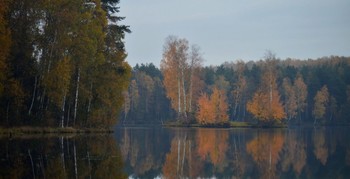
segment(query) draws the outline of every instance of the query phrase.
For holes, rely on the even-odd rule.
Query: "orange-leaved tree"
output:
[[[212,94],[209,98],[206,93],[202,93],[198,100],[198,110],[196,116],[197,122],[201,124],[211,124],[227,122],[229,118],[227,113],[228,109],[228,105],[226,101],[226,95],[224,90],[219,90],[218,88],[214,87]]]
[[[326,112],[326,107],[329,101],[329,94],[327,86],[325,85],[317,92],[315,97],[314,98],[314,107],[312,113],[313,116],[315,120],[314,121],[315,124],[317,121],[317,119],[319,119],[323,118]]]
[[[280,96],[278,90],[276,77],[275,72],[276,74],[276,65],[277,61],[272,53],[267,53],[266,58],[263,75],[261,77],[261,82],[258,89],[255,93],[252,100],[248,101],[247,106],[247,110],[256,118],[261,121],[266,122],[270,122],[279,121],[285,118],[286,116],[282,103],[280,101]]]

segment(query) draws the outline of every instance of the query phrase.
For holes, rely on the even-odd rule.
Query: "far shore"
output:
[[[1,128],[0,126],[0,135],[4,136],[8,136],[10,137],[14,136],[35,135],[44,135],[48,134],[52,135],[59,134],[83,134],[104,133],[113,133],[114,131],[113,129],[107,128],[80,128],[66,127],[62,128],[56,127],[58,128],[48,127],[35,127],[29,126],[15,127],[11,127],[7,128],[2,126]]]
[[[199,123],[191,124],[187,124],[176,122],[168,122],[163,124],[164,127],[181,127],[200,128],[287,128],[288,126],[289,125],[280,123],[276,124],[266,124],[247,122],[245,122],[231,121],[226,123],[210,124],[197,124]]]

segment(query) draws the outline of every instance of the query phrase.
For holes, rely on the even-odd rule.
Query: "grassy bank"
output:
[[[280,123],[278,124],[266,124],[247,122],[243,122],[231,121],[227,123],[211,124],[196,124],[198,123],[192,124],[186,124],[178,122],[174,121],[176,122],[168,122],[163,124],[164,127],[188,127],[207,128],[285,128],[288,126],[285,124]]]
[[[70,127],[62,128],[41,127],[29,127],[25,126],[27,127],[14,127],[8,128],[0,127],[0,135],[18,135],[37,134],[63,134],[90,133],[113,133],[113,130],[111,129],[99,128],[80,128],[78,129]]]

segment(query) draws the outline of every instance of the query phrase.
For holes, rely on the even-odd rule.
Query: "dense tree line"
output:
[[[289,59],[281,60],[270,54],[263,60],[252,62],[244,62],[240,61],[236,62],[226,63],[216,67],[205,67],[203,76],[206,86],[217,83],[217,77],[222,75],[229,84],[228,91],[229,113],[230,119],[239,121],[259,119],[262,120],[270,120],[277,119],[293,123],[308,122],[315,122],[330,123],[349,122],[350,88],[350,58],[333,56],[320,58],[315,60],[305,60]],[[273,70],[272,74],[268,75],[269,70]],[[269,76],[274,79],[269,82]],[[244,68],[241,73],[239,68]]]
[[[202,124],[221,123],[229,120],[234,121],[260,121],[264,123],[272,123],[278,121],[294,124],[298,123],[348,123],[350,115],[350,57],[333,56],[316,59],[301,60],[288,58],[283,60],[277,58],[273,53],[268,51],[262,60],[245,62],[241,60],[234,62],[226,62],[219,66],[209,66],[205,67],[201,66],[202,59],[199,47],[191,48],[187,39],[181,39],[172,36],[166,40],[164,48],[160,71],[153,65],[142,65],[142,69],[139,65],[134,68],[133,79],[129,88],[128,96],[132,101],[130,106],[140,106],[140,110],[135,110],[136,114],[129,110],[128,115],[135,115],[142,116],[137,120],[145,120],[149,117],[154,118],[155,114],[162,113],[162,119],[177,119],[183,122],[197,122]],[[148,93],[156,83],[161,90],[151,94],[160,95],[156,98]],[[146,115],[142,111],[153,111]],[[163,108],[159,111],[159,103]],[[138,91],[136,96],[132,95]],[[193,59],[197,63],[192,63]],[[170,99],[170,106],[168,104]]]
[[[163,76],[160,70],[155,66],[151,63],[152,64],[144,64],[136,65],[132,70],[132,75],[130,83],[128,90],[124,92],[125,102],[123,108],[123,112],[121,117],[122,121],[122,124],[134,124],[138,123],[147,124],[159,124],[168,119],[173,118],[174,111],[170,107],[170,102],[166,96],[166,95],[163,83]]]
[[[63,0],[55,1],[41,0],[37,1],[27,0],[16,1],[12,0],[2,0],[0,4],[0,42],[1,46],[0,53],[0,108],[1,124],[9,126],[18,125],[26,125],[75,126],[87,127],[100,126],[108,126],[115,122],[123,102],[122,92],[127,88],[131,71],[129,65],[124,61],[126,56],[123,43],[124,34],[130,31],[128,26],[118,24],[123,18],[116,15],[119,11],[118,0],[98,0],[94,1],[84,0]]]

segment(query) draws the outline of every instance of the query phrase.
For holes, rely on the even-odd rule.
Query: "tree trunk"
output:
[[[189,94],[190,92],[189,97],[189,111],[191,114],[192,110],[192,99],[193,93],[192,89],[193,91],[192,83],[192,79],[190,85],[190,89]]]
[[[233,102],[235,102],[233,110],[235,110],[233,112],[233,116],[236,117],[237,117],[237,110],[240,96],[239,95],[239,87],[237,87],[236,91],[237,89],[235,96],[235,101]]]
[[[33,94],[31,103],[28,113],[29,116],[31,113],[31,111],[33,106],[36,93],[37,83],[37,76],[35,76],[35,80]]]
[[[6,116],[6,120],[8,126],[9,124],[9,110],[10,102],[7,103]]]
[[[61,123],[61,128],[65,127],[64,126],[64,118],[65,108],[66,94],[65,94],[63,98],[62,106],[61,111],[62,109]]]
[[[193,60],[192,58],[191,67],[190,78],[190,82],[189,97],[189,112],[192,112],[192,104],[193,88],[193,70],[194,72],[193,65]]]
[[[181,73],[182,79],[182,83],[183,97],[183,109],[184,107],[183,112],[186,119],[187,117],[186,111],[187,112],[186,104],[187,106],[186,101],[186,95],[185,84],[184,73],[184,69],[182,69]]]
[[[71,106],[69,102],[68,106],[67,117],[67,122],[66,127],[70,126],[69,125],[70,119],[70,114]]]
[[[180,82],[180,78],[178,78],[178,113],[180,116],[181,112],[181,89]]]
[[[75,99],[74,114],[73,121],[74,121],[73,123],[75,126],[77,113],[78,101],[79,90],[80,76],[80,68],[78,68],[76,86]]]
[[[91,94],[89,98],[89,99],[87,112],[89,113],[90,112],[92,97],[92,96]],[[90,85],[90,91],[92,95],[92,91],[93,86],[92,81]]]
[[[270,109],[272,105],[272,103],[273,91],[272,93],[273,89],[272,91],[272,84],[270,82],[270,100],[269,98],[270,102]]]

